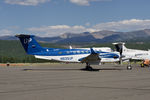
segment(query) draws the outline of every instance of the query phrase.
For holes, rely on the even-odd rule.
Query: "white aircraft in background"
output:
[[[72,49],[72,47],[69,49],[50,48],[45,48],[40,46],[35,40],[33,35],[29,35],[21,34],[20,35],[16,35],[20,40],[27,54],[32,55],[34,55],[36,58],[49,60],[53,60],[67,62],[77,62],[86,63],[86,67],[85,70],[93,70],[93,68],[89,65],[100,65],[101,62],[118,62],[120,56],[118,52],[108,52],[102,51],[98,49],[89,48],[89,49],[80,48],[78,49]]]
[[[133,49],[129,49],[125,47],[125,43],[121,42],[117,43],[113,43],[114,46],[115,44],[116,51],[120,52],[120,54],[121,58],[120,56],[121,60],[120,61],[122,61],[124,59],[141,60],[150,60],[150,50],[146,50],[148,51],[144,50]]]
[[[92,50],[99,51],[112,52],[114,51],[109,47],[91,47],[94,49]],[[91,49],[89,48],[75,48],[78,49]],[[70,49],[73,49],[72,46],[69,46]]]

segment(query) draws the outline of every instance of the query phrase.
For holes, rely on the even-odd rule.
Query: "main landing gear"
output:
[[[93,69],[88,62],[87,64],[86,62],[86,68],[84,68],[88,71],[92,71]]]
[[[87,64],[86,62],[86,67],[82,70],[89,71],[99,71],[99,69],[93,69],[88,62]]]

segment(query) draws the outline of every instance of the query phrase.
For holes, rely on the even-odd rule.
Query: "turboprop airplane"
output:
[[[121,42],[118,43],[113,43],[114,46],[115,44],[116,51],[120,52],[120,56],[122,57],[120,57],[122,60],[119,61],[121,61],[124,59],[141,60],[145,61],[146,60],[150,60],[150,51],[148,50],[149,51],[144,50],[130,49],[129,49],[125,47],[125,43]]]
[[[105,52],[92,49],[94,48],[84,49],[71,49],[73,48],[67,49],[51,48],[46,48],[42,47],[38,44],[34,38],[34,35],[30,35],[20,34],[21,35],[16,35],[20,40],[27,54],[32,55],[36,56],[34,57],[36,58],[49,60],[53,60],[65,62],[77,62],[86,63],[86,67],[85,70],[93,71],[92,70],[94,69],[89,65],[100,65],[102,61],[103,62],[115,62],[119,61],[119,53],[109,52]]]

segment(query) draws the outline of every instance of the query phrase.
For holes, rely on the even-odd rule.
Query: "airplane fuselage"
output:
[[[126,49],[123,51],[123,55],[124,55],[129,58],[137,60],[141,60],[148,59],[150,60],[150,51],[142,50],[130,49]]]
[[[79,59],[89,56],[91,53],[90,49],[59,49],[55,48],[54,50],[54,48],[50,49],[49,48],[46,48],[40,52],[38,52],[31,55],[35,55],[36,58],[42,59],[53,60],[67,62],[80,62],[80,60]],[[112,62],[119,61],[117,52],[116,54],[112,52],[105,52],[96,50],[95,52],[98,53],[100,58],[101,58],[101,62]]]

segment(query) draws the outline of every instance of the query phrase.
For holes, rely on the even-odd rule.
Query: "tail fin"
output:
[[[33,37],[35,36],[31,35],[19,34],[21,35],[16,35],[16,38],[17,36],[20,40],[22,44],[22,45],[24,48],[27,54],[32,54],[30,55],[37,53],[37,52],[41,52],[42,50],[42,48],[36,41]]]

